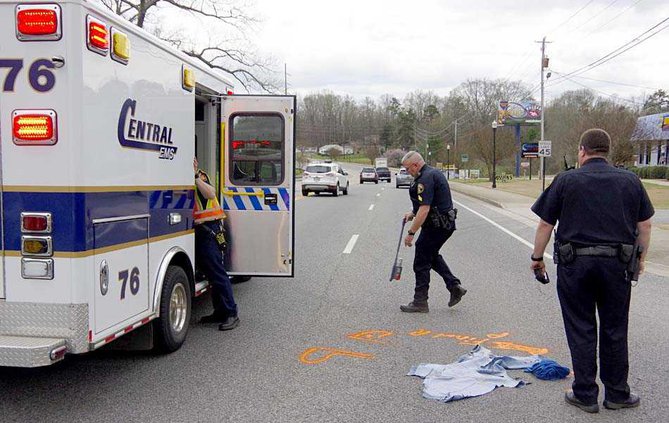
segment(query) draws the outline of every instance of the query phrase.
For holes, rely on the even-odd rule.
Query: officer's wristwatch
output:
[[[410,230],[408,230],[408,235],[413,236],[415,235],[415,232],[413,232]]]
[[[538,257],[539,258],[533,256],[532,254],[531,256],[531,260],[536,262],[540,262],[543,261],[543,257],[542,256]]]

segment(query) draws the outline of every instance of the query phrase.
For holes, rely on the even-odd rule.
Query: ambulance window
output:
[[[277,114],[243,114],[234,114],[231,118],[230,145],[231,171],[230,178],[232,183],[236,185],[255,185],[270,186],[282,184],[284,177],[284,121],[282,116]]]

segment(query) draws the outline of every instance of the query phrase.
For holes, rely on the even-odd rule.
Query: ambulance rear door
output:
[[[285,277],[293,277],[294,241],[294,174],[296,97],[292,96],[282,96],[231,95],[222,98],[221,105],[220,188],[220,199],[227,216],[226,227],[229,248],[226,257],[226,265],[231,275],[243,275]]]

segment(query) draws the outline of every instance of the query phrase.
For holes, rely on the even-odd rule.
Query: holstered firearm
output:
[[[553,259],[555,264],[568,264],[574,261],[575,257],[575,253],[573,245],[570,243],[562,243],[555,239],[554,244],[553,255]]]
[[[445,229],[450,230],[455,228],[455,221],[457,218],[457,209],[455,208],[449,210],[445,213],[441,214],[436,207],[431,207],[430,212],[428,216],[428,220],[431,227]]]

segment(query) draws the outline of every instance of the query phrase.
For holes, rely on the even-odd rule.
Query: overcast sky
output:
[[[647,95],[660,88],[669,90],[669,0],[557,0],[553,1],[431,0],[345,0],[331,1],[307,0],[255,0],[255,11],[262,20],[254,37],[255,44],[262,52],[273,56],[282,70],[284,61],[288,69],[289,92],[303,94],[328,90],[338,94],[348,94],[360,99],[369,96],[375,99],[384,94],[391,94],[400,98],[415,90],[432,91],[442,96],[468,78],[505,78],[522,80],[533,88],[540,83],[540,44],[534,42],[547,37],[546,51],[553,73],[546,86],[546,99],[582,86],[568,80],[551,86],[559,74],[567,74],[591,63],[633,40],[666,19],[664,23],[642,37],[650,35],[662,28],[668,28],[615,58],[572,79],[585,86],[598,90],[600,95],[615,94],[624,97]]]

